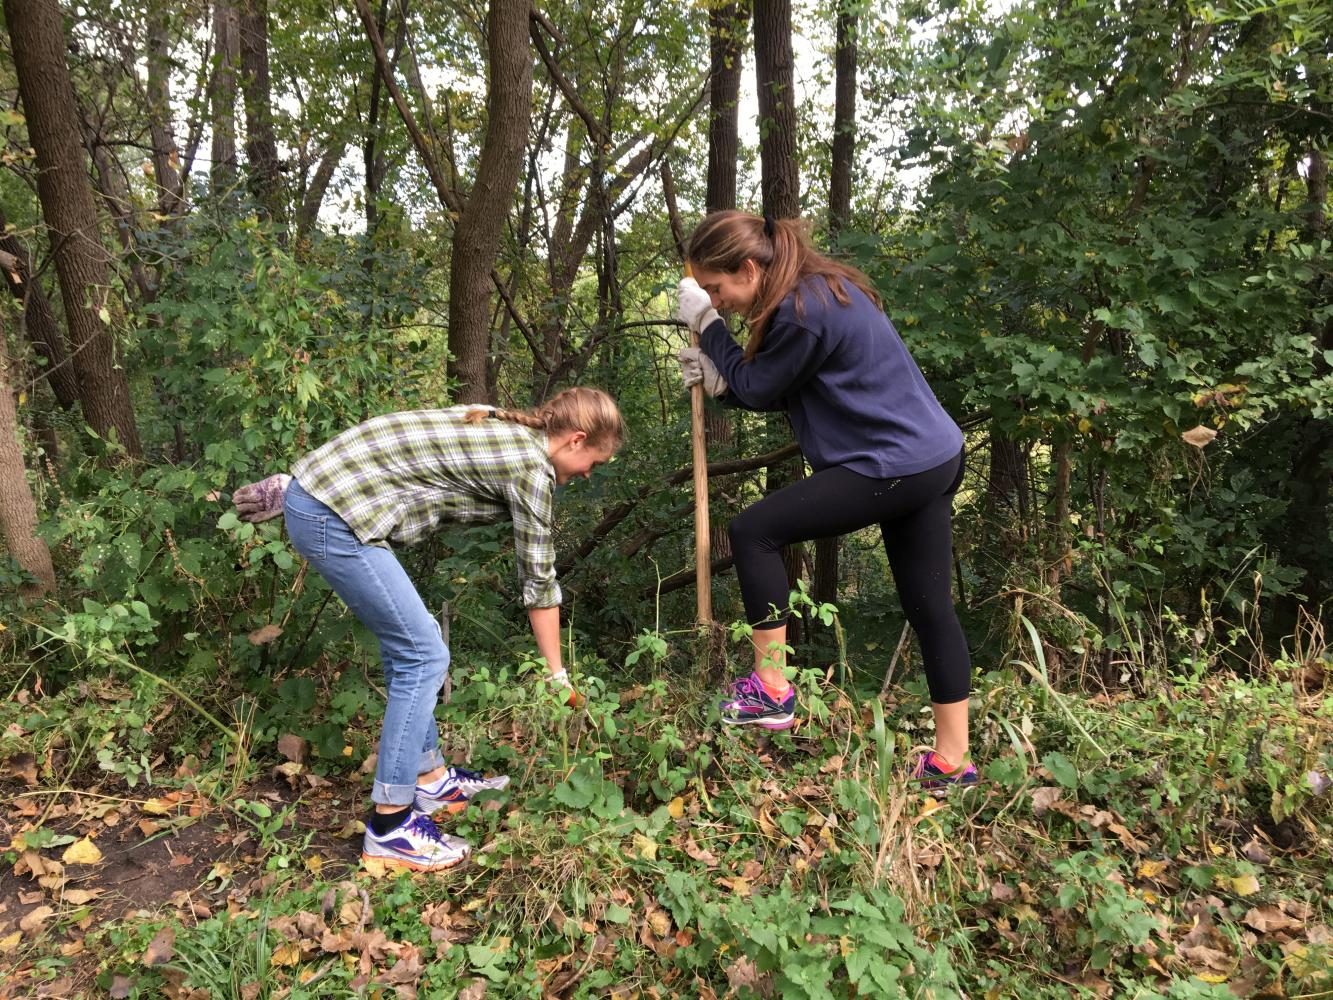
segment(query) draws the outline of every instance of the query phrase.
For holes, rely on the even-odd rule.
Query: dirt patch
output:
[[[336,781],[272,775],[253,783],[221,806],[190,790],[113,795],[103,790],[54,796],[13,781],[0,784],[7,811],[0,819],[0,835],[15,861],[0,869],[0,996],[98,996],[93,981],[99,961],[85,946],[85,936],[109,922],[154,913],[180,920],[199,920],[241,905],[266,875],[266,866],[276,854],[284,855],[289,869],[305,869],[310,878],[335,876],[358,865],[360,841],[353,824],[364,814],[364,790],[354,777]],[[33,957],[56,953],[70,961],[59,977],[50,983],[33,982]],[[24,848],[22,833],[38,825],[63,841],[47,848]],[[92,863],[79,862],[89,854],[76,852],[68,856],[69,838],[90,843],[100,857]]]

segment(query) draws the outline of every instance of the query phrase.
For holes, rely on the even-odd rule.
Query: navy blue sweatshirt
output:
[[[803,316],[797,317],[794,292],[775,311],[756,356],[748,363],[724,322],[716,321],[701,333],[701,346],[727,382],[729,390],[722,403],[759,411],[787,411],[799,446],[814,471],[841,465],[870,478],[893,478],[926,471],[952,458],[962,449],[962,432],[943,410],[886,314],[853,285],[845,283],[851,302],[840,306],[822,278],[814,277],[802,281]]]

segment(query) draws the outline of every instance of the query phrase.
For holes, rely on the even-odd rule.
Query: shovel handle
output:
[[[698,624],[711,624],[713,620],[711,594],[711,555],[708,496],[707,459],[704,417],[704,389],[702,383],[697,383],[690,389],[692,463],[695,510],[694,515],[697,612]],[[698,332],[691,331],[690,342],[692,347],[699,347]],[[693,277],[690,265],[687,260],[684,264],[685,277]]]

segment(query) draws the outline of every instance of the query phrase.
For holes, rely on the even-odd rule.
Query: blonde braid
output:
[[[574,387],[559,392],[531,411],[491,408],[480,408],[469,411],[464,418],[467,423],[477,423],[490,418],[510,421],[554,435],[573,430],[583,431],[588,437],[589,445],[607,448],[613,452],[619,449],[626,437],[623,420],[614,399],[601,390],[588,387]]]
[[[479,423],[483,420],[490,418],[505,420],[518,423],[537,430],[548,430],[548,418],[535,412],[497,408],[473,409],[464,416],[465,422],[472,423]]]

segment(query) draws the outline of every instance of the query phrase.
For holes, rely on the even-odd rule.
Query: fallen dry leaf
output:
[[[8,759],[7,764],[11,776],[23,781],[27,786],[35,786],[38,782],[38,775],[36,767],[36,756],[32,753],[22,753]]]
[[[174,957],[174,948],[175,930],[171,927],[163,927],[153,938],[145,950],[141,959],[143,966],[152,967],[166,963]]]
[[[42,925],[54,915],[55,911],[49,905],[43,905],[35,908],[22,917],[19,922],[20,930],[26,933],[34,933],[40,929]]]
[[[271,956],[270,961],[273,966],[280,967],[294,966],[300,961],[301,955],[299,946],[294,942],[288,941],[274,950]]]
[[[68,864],[83,864],[88,865],[100,863],[103,859],[102,853],[89,838],[86,837],[69,846],[62,854],[62,861]]]
[[[1034,789],[1031,796],[1034,816],[1041,816],[1055,805],[1061,799],[1061,789],[1057,786],[1045,786]]]
[[[1245,896],[1256,894],[1260,891],[1261,886],[1257,879],[1254,875],[1248,874],[1234,877],[1230,880],[1232,888],[1238,895]]]
[[[1244,923],[1260,933],[1268,934],[1286,930],[1297,930],[1304,927],[1305,921],[1291,916],[1274,906],[1250,908],[1242,919]]]
[[[277,743],[277,750],[289,761],[300,764],[305,762],[308,756],[309,748],[309,741],[290,733],[279,736]]]
[[[1139,878],[1154,879],[1164,873],[1168,866],[1167,861],[1155,860],[1145,860],[1138,866],[1137,873]]]

